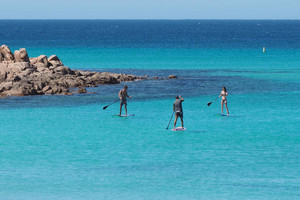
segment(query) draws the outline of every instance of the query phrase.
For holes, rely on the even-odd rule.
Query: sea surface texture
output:
[[[151,80],[121,83],[116,85],[102,85],[87,90],[97,94],[79,94],[71,96],[31,96],[0,99],[0,200],[43,199],[118,199],[122,200],[143,199],[189,199],[230,200],[253,199],[257,200],[300,199],[300,39],[300,21],[257,21],[163,20],[17,20],[0,20],[0,45],[7,44],[13,51],[20,48],[26,48],[30,57],[55,54],[70,68],[86,70],[104,71],[163,77],[173,74],[179,77],[174,80]],[[172,113],[174,97],[179,94],[184,98],[183,106],[186,131],[172,131],[174,116],[167,130]],[[128,99],[128,113],[136,115],[131,117],[113,117],[119,110],[119,103],[112,104],[104,111],[103,107],[117,100],[119,90],[126,84],[132,98]],[[207,107],[207,103],[218,97],[223,86],[227,87],[230,116],[220,116],[221,111],[220,98]]]

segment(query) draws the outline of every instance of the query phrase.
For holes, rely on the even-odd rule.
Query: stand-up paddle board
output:
[[[184,127],[177,127],[174,129],[170,129],[173,131],[183,131],[187,129]]]
[[[230,115],[224,114],[217,114],[217,116],[221,116],[232,117],[234,115],[228,114]]]
[[[126,115],[113,115],[113,117],[128,117],[135,116],[135,114],[130,114]]]

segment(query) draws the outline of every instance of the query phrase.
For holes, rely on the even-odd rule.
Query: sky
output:
[[[0,0],[0,19],[300,19],[300,0],[45,0]]]

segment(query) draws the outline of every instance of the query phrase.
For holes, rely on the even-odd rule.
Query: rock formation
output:
[[[14,56],[8,46],[4,45],[3,44],[0,48],[0,54],[2,54],[0,57],[1,58],[2,57],[2,59],[2,61],[14,62]],[[0,62],[1,60],[1,59],[0,59]]]
[[[0,49],[0,97],[11,96],[42,95],[47,94],[53,94],[72,95],[69,88],[80,87],[78,92],[83,93],[87,91],[82,87],[96,87],[100,84],[116,84],[122,81],[132,81],[140,79],[145,79],[145,77],[139,77],[131,75],[103,72],[95,72],[89,71],[73,70],[63,65],[62,61],[55,55],[50,56],[49,59],[45,54],[35,58],[29,58],[26,49],[23,48],[12,53],[8,46],[2,45]]]
[[[169,75],[168,79],[176,79],[179,78],[175,75]]]
[[[14,56],[15,62],[26,62],[30,63],[30,62],[26,49],[22,48],[20,50],[16,50],[14,53]]]

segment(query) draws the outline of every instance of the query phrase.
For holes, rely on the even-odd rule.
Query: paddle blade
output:
[[[103,108],[104,111],[109,105],[105,106]]]
[[[210,102],[206,104],[208,105],[206,106],[210,106],[212,103],[212,102]]]

